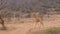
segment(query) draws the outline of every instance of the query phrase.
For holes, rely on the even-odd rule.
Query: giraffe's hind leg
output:
[[[42,21],[41,20],[37,20],[34,26],[34,29],[37,25],[38,26],[40,30],[41,26],[43,26],[44,25]]]
[[[36,28],[36,27],[39,23],[39,21],[36,21],[35,25],[34,23],[34,28],[32,29]]]
[[[30,32],[35,29],[35,27],[39,24],[37,22],[33,25],[35,26],[30,29],[29,28],[29,32]]]

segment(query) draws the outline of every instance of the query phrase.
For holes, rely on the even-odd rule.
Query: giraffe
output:
[[[32,28],[27,31],[32,32],[30,31],[36,27],[36,25],[37,25],[41,23],[43,25],[44,25],[42,21],[41,17],[38,17],[40,16],[35,13],[31,14],[31,16],[35,19],[35,23],[33,28]]]
[[[0,23],[5,30],[5,28],[4,21],[1,15],[0,16]]]
[[[35,25],[35,26],[39,24],[37,23],[41,23],[43,26],[43,23],[41,17],[38,17],[40,16],[34,13],[32,16],[34,17],[36,22]]]

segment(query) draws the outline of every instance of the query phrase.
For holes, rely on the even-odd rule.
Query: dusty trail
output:
[[[7,30],[0,30],[0,34],[26,34],[30,28],[31,30],[31,28],[35,26],[33,24],[35,23],[25,23],[23,24],[8,24],[7,26]],[[44,23],[44,28],[43,26],[39,29],[44,29],[50,27],[56,27],[60,26],[60,23]],[[35,29],[33,30],[40,30],[37,28]]]

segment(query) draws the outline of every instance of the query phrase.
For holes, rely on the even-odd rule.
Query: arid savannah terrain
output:
[[[6,25],[6,30],[3,29],[1,23],[0,26],[0,34],[40,34],[39,31],[40,33],[42,29],[43,30],[53,27],[60,27],[60,0],[0,0],[0,15],[2,15],[4,21],[5,27]],[[39,24],[35,26],[36,21],[35,20],[33,17],[29,17],[31,16],[31,13],[38,13],[40,14],[38,15],[43,17],[43,21],[42,19],[43,23],[43,25],[38,23]],[[60,34],[60,33],[59,32],[59,34]]]
[[[8,23],[7,19],[5,19],[5,25],[7,29],[8,30],[3,30],[1,24],[0,27],[0,34],[33,34],[31,33],[38,34],[36,33],[40,32],[40,30],[42,30],[52,27],[59,27],[60,25],[60,16],[57,14],[58,15],[54,14],[56,15],[52,15],[48,18],[49,17],[44,17],[43,21],[44,25],[42,26],[41,24],[36,26],[34,29],[32,29],[30,28],[33,28],[35,23],[35,19],[33,18],[19,18],[19,20],[16,18],[11,18],[11,21]],[[30,31],[29,32],[30,29],[32,30]],[[39,32],[37,32],[37,31],[38,31]]]

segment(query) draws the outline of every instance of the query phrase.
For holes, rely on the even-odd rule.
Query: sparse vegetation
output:
[[[25,0],[21,2],[21,4],[19,4],[20,3],[19,0],[17,0],[18,2],[16,2],[16,0],[15,1],[13,1],[12,0],[9,2],[9,0],[7,1],[7,0],[1,0],[0,2],[2,3],[0,4],[0,10],[2,12],[1,10],[7,10],[6,12],[4,11],[3,12],[5,12],[4,14],[4,16],[7,16],[8,17],[7,14],[8,14],[8,11],[11,12],[9,13],[9,17],[13,17],[10,15],[10,13],[15,12],[16,13],[17,12],[26,14],[25,13],[39,12],[41,16],[41,19],[44,15],[47,14],[48,11],[50,13],[48,10],[49,8],[55,8],[55,7],[59,7],[60,4],[59,3],[59,0],[57,0],[56,1],[55,0],[52,2],[52,1],[49,0],[48,1],[46,0],[45,2],[44,0],[32,0],[30,1],[28,0],[28,1],[26,1]],[[60,12],[60,8],[57,8],[54,12],[57,11],[59,13]],[[15,17],[18,17],[23,15],[20,15]],[[28,17],[31,17],[28,15]],[[40,2],[42,2],[40,3]],[[53,2],[55,2],[53,3]],[[16,2],[16,3],[15,3]],[[57,2],[57,3],[56,2]],[[49,4],[48,3],[49,3]],[[56,4],[55,4],[56,3]],[[50,10],[51,11],[51,10]],[[41,14],[42,13],[42,14]]]

